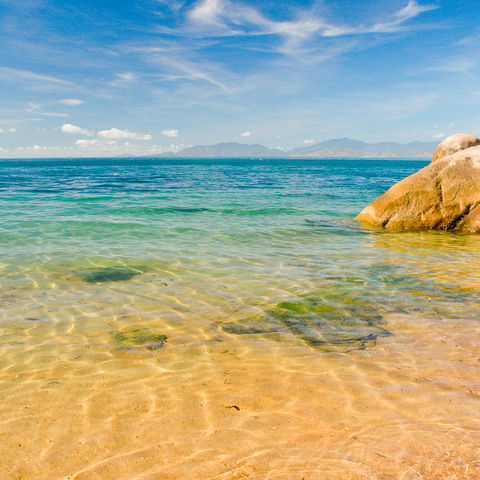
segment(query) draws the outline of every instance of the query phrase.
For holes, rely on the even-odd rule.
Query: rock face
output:
[[[431,163],[418,172],[397,183],[363,210],[356,218],[361,223],[376,227],[382,227],[392,230],[449,230],[459,232],[480,232],[480,140],[469,135],[453,135],[440,144]],[[463,150],[460,145],[468,145]],[[473,143],[478,146],[468,146]],[[445,153],[453,151],[453,154]]]
[[[435,152],[433,156],[432,162],[444,157],[455,153],[458,151],[466,149],[480,144],[480,140],[476,137],[471,135],[463,134],[456,134],[450,136],[440,143]]]

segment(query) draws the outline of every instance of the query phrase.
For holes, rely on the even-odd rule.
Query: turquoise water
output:
[[[396,182],[426,165],[419,161],[340,160],[188,160],[86,159],[78,160],[1,161],[0,166],[0,269],[2,276],[1,301],[10,307],[1,314],[0,322],[21,321],[28,309],[36,307],[39,320],[61,322],[65,301],[81,304],[76,321],[86,320],[108,306],[117,315],[137,313],[147,317],[163,309],[166,316],[188,324],[190,317],[221,322],[224,333],[299,341],[318,348],[337,349],[362,348],[389,332],[380,323],[386,313],[409,311],[437,316],[470,317],[478,316],[477,301],[479,273],[470,266],[479,262],[478,237],[429,232],[404,234],[367,231],[352,220],[363,207]]]

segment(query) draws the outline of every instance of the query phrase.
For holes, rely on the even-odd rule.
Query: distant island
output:
[[[276,158],[383,158],[387,159],[400,158],[430,159],[437,146],[437,142],[425,142],[417,141],[405,144],[390,142],[369,143],[348,138],[338,138],[329,140],[305,147],[289,150],[271,149],[259,144],[246,144],[231,142],[212,145],[199,145],[185,148],[177,152],[170,151],[156,156],[156,157],[181,158],[243,158],[247,157]]]

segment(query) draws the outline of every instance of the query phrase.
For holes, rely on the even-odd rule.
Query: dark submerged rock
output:
[[[258,334],[271,335],[278,338],[282,335],[292,336],[315,348],[325,351],[347,352],[356,349],[363,349],[375,345],[377,337],[391,335],[388,331],[380,326],[382,317],[378,309],[374,304],[348,294],[330,292],[302,294],[297,300],[281,302],[264,314],[247,318],[243,320],[222,325],[223,330],[228,333],[240,335],[251,334]]]
[[[113,282],[129,280],[135,276],[139,275],[143,273],[141,270],[127,267],[107,267],[96,270],[76,273],[76,276],[88,283],[94,283]]]
[[[110,334],[114,342],[120,346],[129,348],[134,347],[140,347],[149,350],[156,350],[163,347],[168,338],[166,335],[144,328],[127,331],[112,331]]]

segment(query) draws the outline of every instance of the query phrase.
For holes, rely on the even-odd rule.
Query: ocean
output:
[[[165,479],[355,479],[478,478],[480,434],[480,236],[438,232],[388,232],[363,228],[353,220],[360,210],[396,182],[426,166],[426,161],[400,160],[224,159],[98,159],[0,160],[0,477],[12,479]],[[440,477],[446,470],[457,476]]]

